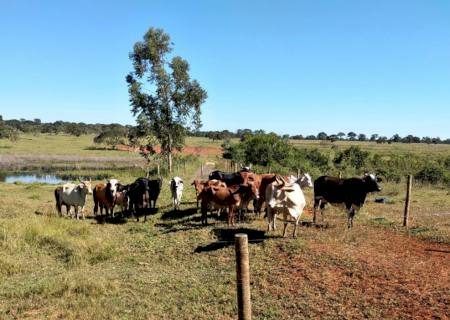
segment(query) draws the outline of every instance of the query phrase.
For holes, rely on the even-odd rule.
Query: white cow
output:
[[[170,186],[174,208],[174,210],[179,210],[181,202],[182,194],[184,186],[183,181],[180,177],[175,177],[171,179]]]
[[[304,174],[298,179],[294,179],[290,176],[287,182],[282,176],[277,176],[275,181],[267,186],[266,191],[266,201],[268,225],[268,232],[272,230],[275,231],[276,227],[276,215],[281,212],[283,215],[284,224],[283,237],[285,237],[287,228],[288,220],[287,220],[289,216],[294,217],[295,225],[293,233],[293,237],[296,237],[296,232],[297,226],[304,208],[306,205],[306,201],[301,186],[308,186],[312,187],[312,182],[309,174]]]
[[[84,220],[84,214],[83,210],[87,193],[92,194],[91,184],[91,180],[87,181],[80,181],[80,185],[69,183],[65,184],[61,187],[57,187],[54,192],[55,196],[57,212],[61,215],[61,209],[62,205],[65,205],[67,210],[67,215],[69,215],[71,206],[74,206],[74,213],[79,220],[79,214],[78,207],[81,207],[81,213]]]

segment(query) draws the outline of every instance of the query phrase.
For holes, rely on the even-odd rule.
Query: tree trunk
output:
[[[168,150],[167,149],[168,153],[167,156],[168,158],[168,171],[170,175],[172,172],[172,137],[169,133]]]
[[[168,172],[171,173],[172,173],[172,153],[170,150],[167,156],[168,158]]]

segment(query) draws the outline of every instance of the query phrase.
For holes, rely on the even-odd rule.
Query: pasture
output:
[[[384,183],[382,192],[368,197],[364,209],[356,216],[353,229],[347,231],[345,214],[334,207],[326,211],[327,228],[299,227],[297,239],[281,238],[282,221],[278,221],[278,230],[273,234],[266,234],[266,221],[249,213],[245,221],[232,230],[227,228],[225,219],[209,219],[209,226],[202,226],[196,209],[194,189],[188,184],[199,173],[199,162],[193,162],[176,173],[184,177],[185,187],[180,211],[174,212],[170,201],[169,178],[165,178],[156,213],[150,215],[146,223],[132,219],[103,220],[94,218],[92,195],[87,197],[86,220],[78,221],[56,215],[53,194],[54,186],[42,184],[0,184],[0,319],[23,319],[235,319],[237,313],[233,233],[243,231],[249,234],[250,270],[254,319],[361,318],[446,318],[450,313],[450,191],[443,187],[417,185],[413,187],[410,228],[408,232],[401,227],[405,184]],[[74,138],[74,143],[67,143],[68,136],[35,137],[34,143],[20,140],[15,146],[1,141],[1,154],[46,156],[69,155],[83,159],[95,157],[124,158],[140,161],[138,155],[127,152],[95,149],[88,137]],[[112,168],[108,170],[125,183],[133,181],[139,173],[138,169]],[[312,191],[308,190],[306,194],[308,208],[300,220],[311,221]],[[374,197],[387,196],[390,202],[384,204],[373,203]],[[202,160],[220,164],[220,158],[202,155]],[[202,140],[189,137],[188,144],[201,147]]]

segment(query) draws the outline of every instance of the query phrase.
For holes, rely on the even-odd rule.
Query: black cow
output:
[[[130,213],[137,212],[138,209],[145,208],[156,208],[156,202],[160,193],[162,185],[162,179],[150,180],[146,178],[139,178],[135,181],[127,186],[127,195],[129,199],[129,209]],[[148,211],[144,210],[145,215],[144,222],[146,221]],[[138,222],[140,216],[136,215]]]
[[[229,173],[217,170],[213,171],[209,174],[209,180],[219,180],[225,182],[227,186],[238,185],[243,184],[244,180],[242,176],[239,172],[235,173]]]
[[[344,204],[348,212],[348,228],[352,228],[353,218],[357,210],[363,206],[367,194],[371,192],[382,191],[378,184],[381,180],[381,178],[377,178],[372,174],[367,174],[362,178],[355,178],[343,179],[335,177],[326,176],[322,176],[315,180],[314,185],[314,211],[313,222],[316,223],[316,209],[320,206],[322,218],[323,221],[323,211],[326,204],[329,203],[335,205]]]
[[[149,194],[149,207],[154,208],[156,207],[156,202],[159,196],[162,186],[162,178],[154,179],[155,180],[150,180],[146,178],[138,178],[135,182],[141,183],[146,185],[147,190]],[[152,200],[153,202],[153,207],[152,204]]]

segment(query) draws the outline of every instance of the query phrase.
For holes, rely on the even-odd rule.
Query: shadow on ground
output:
[[[182,219],[196,214],[197,213],[197,209],[195,208],[187,208],[189,209],[179,210],[173,210],[165,212],[161,217],[162,220],[171,220]]]
[[[96,220],[98,224],[123,224],[127,223],[129,219],[135,220],[139,217],[139,222],[144,222],[145,215],[149,216],[154,215],[159,212],[159,208],[142,208],[132,215],[128,212],[115,212],[113,217],[110,215],[99,215],[87,218]]]
[[[238,228],[234,229],[228,228],[216,228],[212,230],[217,239],[218,240],[205,246],[198,246],[194,251],[195,253],[208,252],[218,250],[230,246],[234,245],[235,241],[235,235],[239,233],[243,233],[247,234],[249,243],[261,243],[268,239],[279,238],[279,236],[266,236],[264,231],[254,229],[246,228]]]

